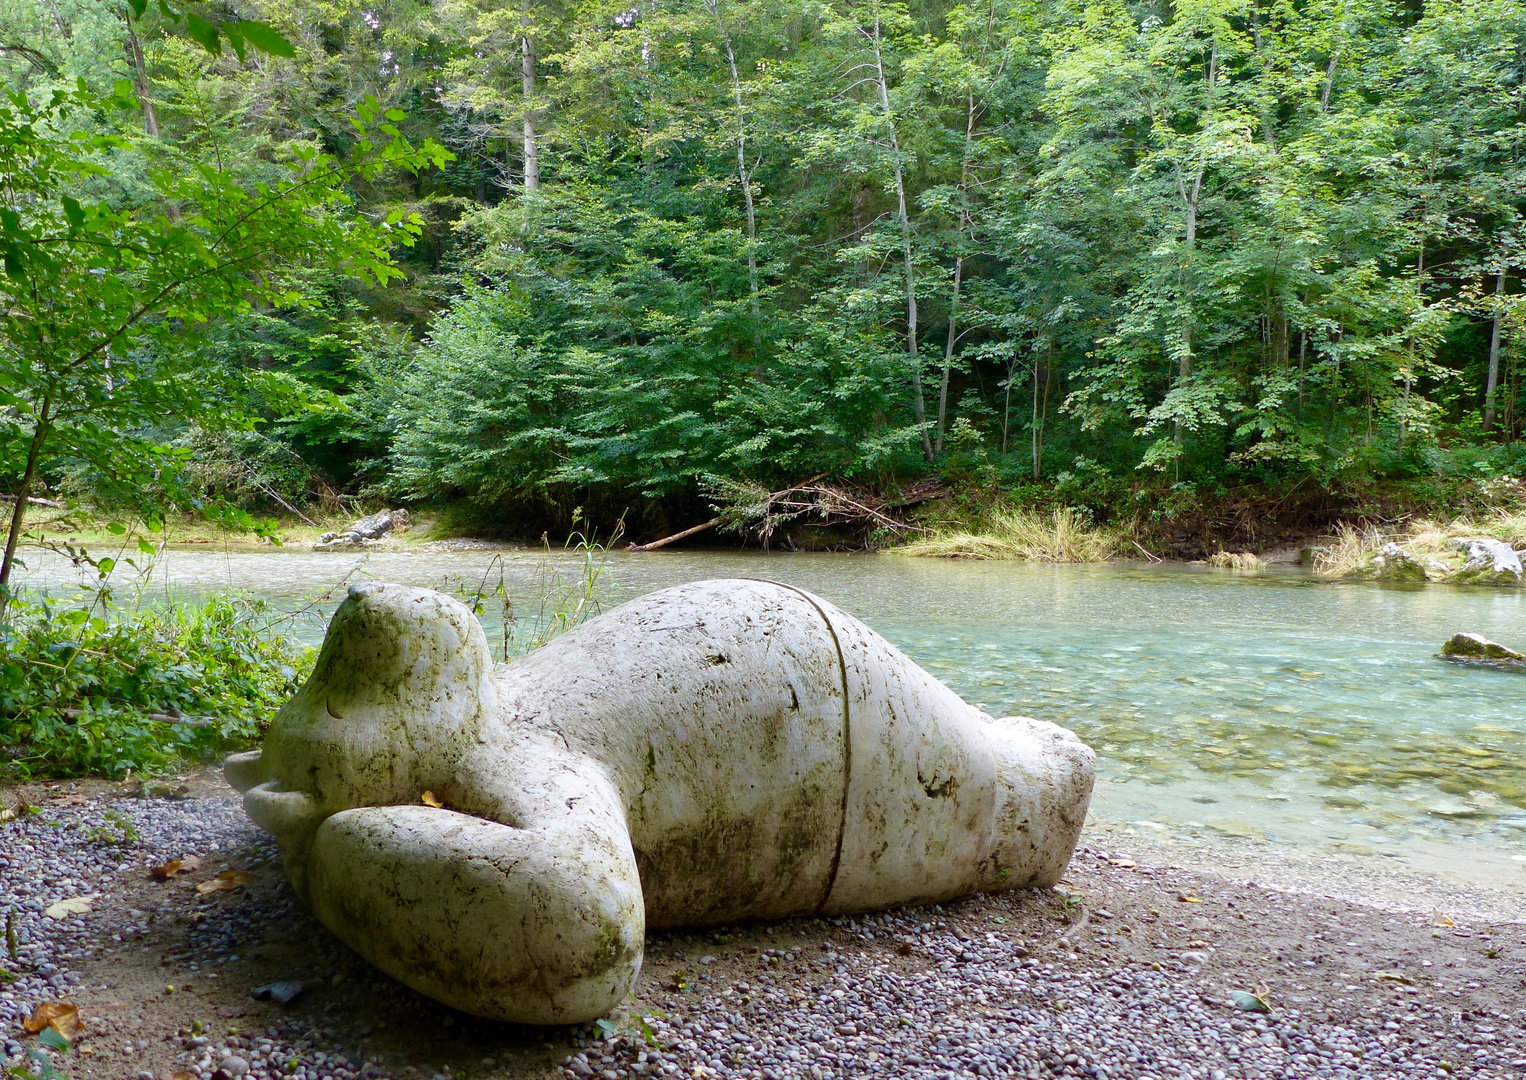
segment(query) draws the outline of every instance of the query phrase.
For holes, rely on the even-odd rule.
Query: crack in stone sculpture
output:
[[[855,913],[1058,881],[1074,851],[1094,782],[1095,754],[1068,730],[1029,718],[994,719],[965,702],[862,623],[802,589],[763,581],[719,579],[662,590],[617,607],[495,673],[482,629],[466,607],[436,592],[393,585],[354,586],[334,616],[311,679],[273,720],[262,749],[229,757],[224,770],[254,821],[277,838],[292,885],[324,924],[382,970],[435,999],[477,1015],[536,1024],[578,1023],[604,1014],[624,999],[639,972],[645,928]],[[427,790],[445,807],[420,805]]]

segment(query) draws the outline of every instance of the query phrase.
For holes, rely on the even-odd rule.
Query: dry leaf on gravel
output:
[[[1128,869],[1136,868],[1137,864],[1135,861],[1126,859],[1108,859],[1109,865],[1119,868]]]
[[[23,1027],[30,1034],[38,1034],[50,1027],[66,1040],[72,1042],[77,1035],[82,1025],[77,1006],[67,1001],[49,1001],[39,1004],[30,1017],[23,1021]]]
[[[198,856],[188,855],[150,868],[150,875],[154,880],[162,882],[170,880],[178,875],[192,872],[201,868],[203,862]]]
[[[92,901],[100,894],[92,894],[88,896],[66,898],[51,905],[44,911],[45,916],[57,920],[63,920],[72,914],[84,914],[92,912]]]
[[[165,1080],[197,1080],[194,1074],[186,1070],[176,1070],[165,1075]]]
[[[1399,971],[1376,971],[1373,976],[1378,979],[1413,985],[1413,981],[1410,977]]]
[[[243,884],[247,884],[251,879],[249,875],[230,870],[219,874],[216,878],[196,884],[196,892],[203,894],[232,890]]]
[[[1266,1013],[1271,1011],[1264,993],[1253,993],[1241,990],[1230,991],[1230,1001],[1236,1007],[1245,1011]]]
[[[421,802],[425,805],[435,808],[444,808],[444,803],[431,791],[425,790],[421,796]]]

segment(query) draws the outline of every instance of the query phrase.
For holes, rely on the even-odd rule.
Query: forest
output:
[[[1096,518],[1170,519],[1249,492],[1361,506],[1377,497],[1454,508],[1516,486],[1523,418],[1526,5],[1509,0],[1193,0],[1156,4],[1095,0],[619,0],[275,1],[183,9],[136,0],[0,0],[5,185],[4,468],[13,497],[204,509],[236,521],[389,500],[457,507],[507,533],[622,513],[646,536],[701,521],[729,493],[820,480],[880,493],[931,483],[964,499],[1074,507]],[[230,236],[248,248],[207,261]]]

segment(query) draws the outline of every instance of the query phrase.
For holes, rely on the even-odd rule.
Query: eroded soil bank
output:
[[[1288,883],[1151,864],[1162,852],[1105,832],[1090,834],[1059,890],[1028,891],[854,920],[801,920],[693,934],[652,934],[634,1001],[606,1029],[532,1029],[489,1023],[452,1012],[399,986],[348,951],[299,907],[267,842],[214,771],[187,776],[180,797],[135,797],[127,788],[92,781],[23,790],[39,810],[0,827],[0,903],[17,905],[17,957],[0,961],[18,979],[0,989],[7,1066],[39,1043],[21,1024],[41,1000],[72,1001],[85,1021],[73,1051],[52,1054],[62,1073],[77,1078],[200,1076],[322,1078],[728,1076],[753,1078],[895,1076],[1275,1077],[1526,1076],[1526,928],[1488,902],[1470,906],[1466,893],[1449,887],[1450,910],[1430,909],[1401,895],[1354,897],[1338,878],[1325,890],[1309,872]],[[303,990],[288,1006],[252,998],[254,988],[299,981]],[[159,883],[149,869],[192,854],[200,867]],[[1229,1003],[1233,991],[1261,992],[1273,1012],[1245,1012]],[[89,896],[90,912],[49,919],[48,906]],[[197,889],[231,872],[231,888]]]

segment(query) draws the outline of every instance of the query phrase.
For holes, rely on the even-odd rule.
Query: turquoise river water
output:
[[[1443,640],[1462,629],[1526,647],[1526,590],[1329,583],[1295,572],[1240,573],[1194,566],[1123,564],[1093,566],[955,562],[871,555],[654,552],[607,555],[599,592],[605,607],[656,588],[707,577],[767,577],[807,588],[861,618],[968,699],[993,713],[1035,715],[1073,728],[1099,752],[1099,783],[1091,811],[1097,821],[1155,836],[1230,838],[1371,856],[1526,893],[1526,675],[1453,666],[1433,658]],[[167,552],[158,563],[146,597],[193,595],[212,588],[247,588],[296,615],[290,631],[315,643],[348,578],[395,581],[457,591],[503,580],[515,604],[517,637],[544,611],[550,573],[576,578],[578,559],[529,551],[377,551],[359,555],[286,551],[221,553],[202,549]],[[68,563],[32,554],[29,583],[59,590],[72,578]],[[491,642],[502,644],[502,602],[491,598],[482,615]]]

